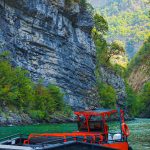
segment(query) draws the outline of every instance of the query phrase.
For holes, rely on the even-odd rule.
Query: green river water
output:
[[[17,133],[25,134],[28,135],[29,133],[33,133],[54,132],[69,132],[76,131],[77,129],[77,125],[73,123],[68,123],[66,124],[44,124],[34,125],[18,126],[0,127],[0,136],[1,138],[4,137]],[[150,150],[150,119],[134,119],[136,120],[126,122],[128,125],[130,129],[131,133],[130,137],[128,139],[129,143],[132,147],[135,150]],[[114,122],[109,125],[109,130],[112,131],[119,131],[119,126],[118,122]]]

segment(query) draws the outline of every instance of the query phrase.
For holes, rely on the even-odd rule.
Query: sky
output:
[[[86,0],[91,4],[93,4],[91,5],[95,8],[99,8],[103,6],[103,5],[107,3],[107,0]]]

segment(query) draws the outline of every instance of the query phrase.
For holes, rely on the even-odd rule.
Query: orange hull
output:
[[[112,148],[120,150],[128,150],[128,146],[129,147],[127,142],[117,142],[117,143],[103,144],[102,145],[106,147]]]

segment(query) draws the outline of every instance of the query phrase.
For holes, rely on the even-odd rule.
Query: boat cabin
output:
[[[78,129],[81,133],[81,131],[88,132],[105,132],[105,130],[108,130],[108,126],[106,122],[107,118],[112,114],[116,112],[115,110],[97,109],[98,110],[94,110],[79,112],[75,112],[75,115],[77,115],[77,119]]]

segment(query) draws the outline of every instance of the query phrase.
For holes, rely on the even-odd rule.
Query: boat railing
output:
[[[17,133],[15,134],[1,138],[0,139],[0,144],[16,144],[16,143],[20,145],[22,145],[24,140],[27,139],[28,135],[23,134],[19,133]]]
[[[87,142],[89,141],[85,142],[83,142],[83,138],[81,137],[77,137],[77,140],[75,141],[74,142],[73,137],[68,137],[67,140],[68,141],[64,143],[64,142],[63,138],[58,139],[54,140],[46,141],[48,142],[43,142],[35,144],[30,144],[30,147],[34,148],[33,149],[37,147],[41,148],[42,149],[46,148],[46,147],[50,146],[50,148],[52,148],[56,146],[56,147],[61,145],[61,143],[63,148],[64,144],[66,145],[68,144],[75,143],[79,143],[77,145],[80,143],[85,144],[83,143],[88,144],[89,144],[90,147],[91,145],[93,149],[93,146],[103,146],[98,144],[100,143],[92,143],[92,146],[90,142],[91,141]],[[107,147],[102,148],[102,147],[100,148],[105,150],[108,149],[110,150],[112,148],[105,148]],[[114,150],[113,147],[112,150]],[[117,141],[120,142],[122,141]],[[105,145],[105,142],[104,143]]]
[[[83,142],[88,142],[86,141],[90,138],[91,139],[91,143],[95,143],[95,142],[98,137],[99,141],[97,142],[102,143],[103,141],[103,134],[101,133],[97,133],[81,132],[75,132],[71,133],[52,133],[36,134],[31,134],[29,135],[27,140],[24,141],[24,144],[30,144],[31,139],[45,137],[49,138],[47,137],[62,138],[63,138],[63,141],[66,142],[67,142],[67,138],[69,137],[73,137],[73,140],[76,141],[77,141],[78,136],[79,137],[82,137],[83,138]]]
[[[78,142],[91,143],[97,144],[110,143],[120,142],[123,141],[119,138],[114,139],[114,136],[118,134],[118,135],[121,133],[108,133],[107,139],[106,137],[105,140],[102,136],[102,134],[96,134],[82,133],[77,132],[73,133],[67,133],[47,134],[30,134],[28,138],[25,138],[25,135],[19,133],[8,136],[0,139],[0,144],[3,144],[5,140],[5,143],[14,141],[15,139],[19,141],[17,142],[21,144],[19,145],[26,144],[35,145],[43,146],[49,144],[66,143],[64,142],[74,141]],[[43,138],[47,139],[44,141],[40,140]],[[35,142],[33,142],[34,140],[35,138]],[[39,141],[38,139],[39,137]]]
[[[40,143],[35,143],[38,144],[49,144],[61,142],[66,143],[64,142],[73,141],[79,141],[87,143],[98,143],[96,144],[111,143],[120,142],[122,141],[120,133],[108,133],[107,135],[102,133],[96,133],[80,132],[75,132],[71,133],[52,133],[36,134],[30,134],[27,139],[28,140],[24,140],[24,144],[32,144],[34,140],[36,140],[35,141],[39,139]],[[42,142],[40,140],[41,139],[44,138],[47,140]]]
[[[10,140],[17,137],[21,137],[23,135],[19,133],[18,133],[16,134],[15,134],[1,138],[0,137],[0,142],[7,141],[5,140]]]

